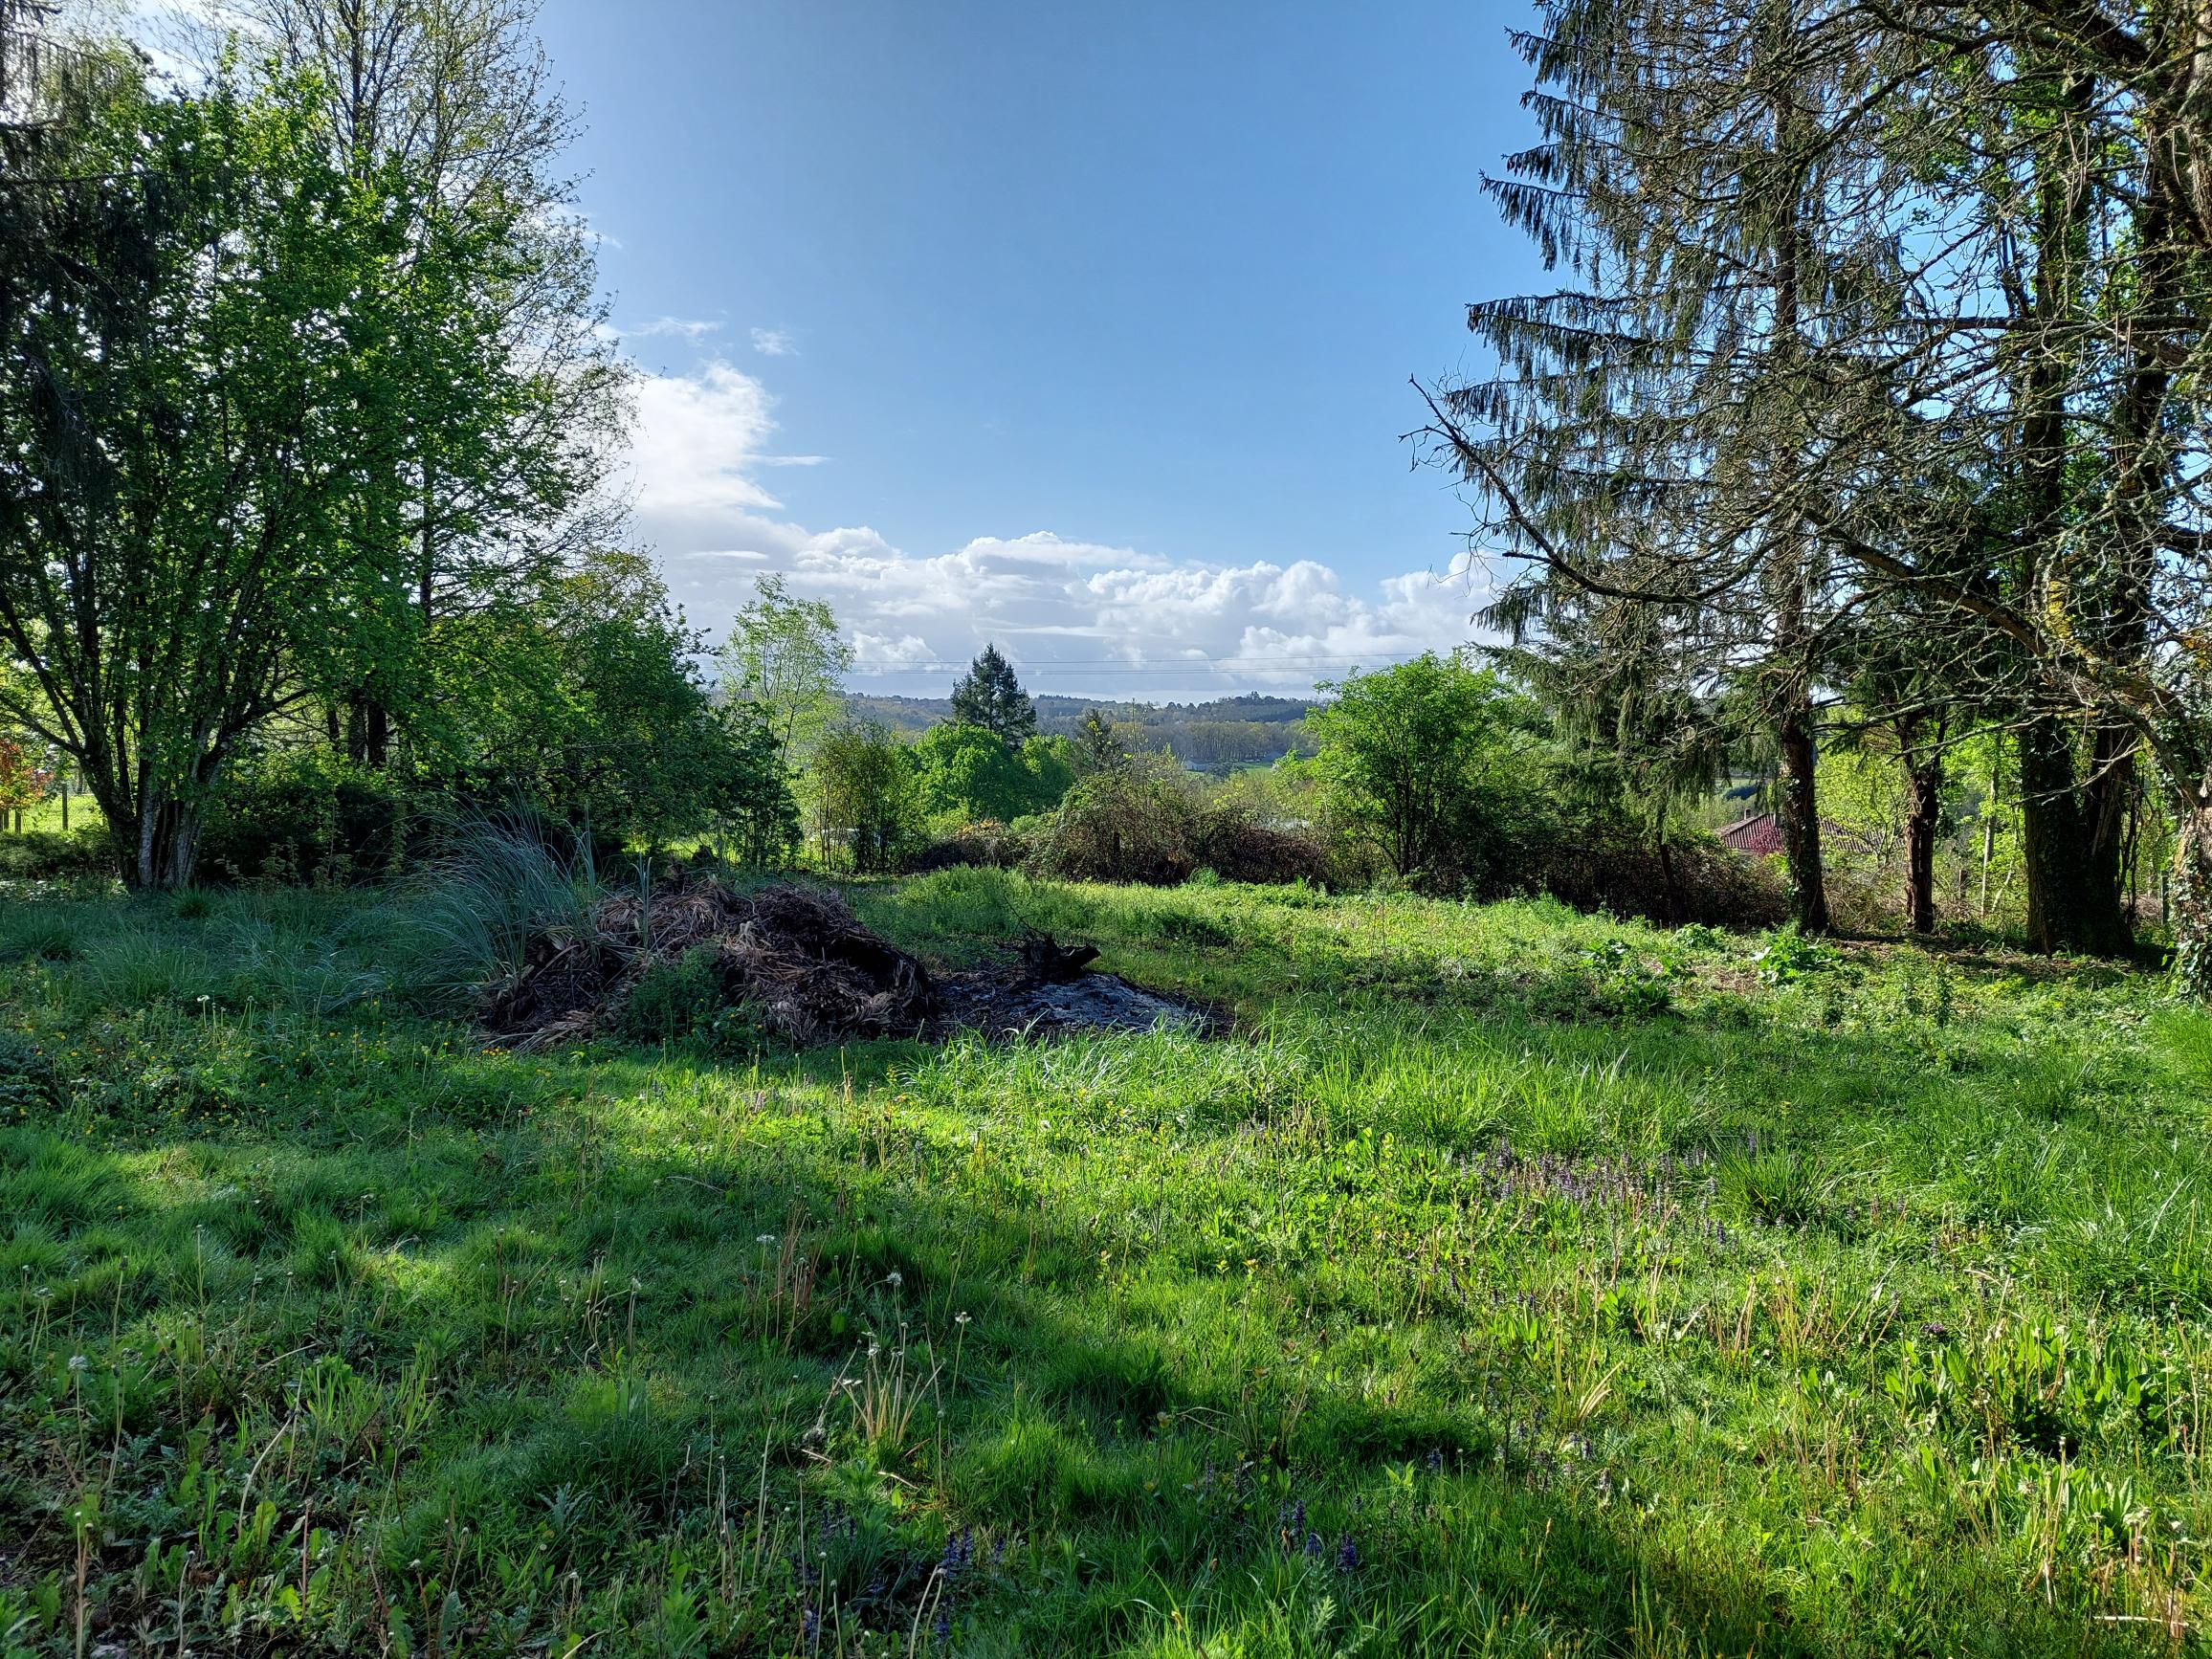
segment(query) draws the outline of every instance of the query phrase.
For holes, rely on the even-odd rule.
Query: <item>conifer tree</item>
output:
[[[987,644],[984,653],[974,659],[966,675],[954,688],[951,699],[953,720],[983,727],[1015,747],[1037,732],[1037,717],[1032,699],[1022,690],[1012,666],[994,644]]]
[[[1854,719],[1943,712],[1944,742],[1995,725],[2021,756],[2031,941],[2046,949],[2122,950],[2120,817],[2138,752],[2154,758],[2180,829],[2176,916],[2184,964],[2212,990],[2212,612],[2206,424],[2191,379],[2206,344],[2212,124],[2194,87],[2195,12],[2124,4],[2075,11],[1917,0],[1877,9],[1839,0],[1548,0],[1523,37],[1543,138],[1489,188],[1563,276],[1556,291],[1476,303],[1469,321],[1497,354],[1497,373],[1432,393],[1432,438],[1471,487],[1485,531],[1529,564],[1491,614],[1538,646],[1559,619],[1602,602],[1667,608],[1702,676],[1754,695],[1783,763],[1782,810],[1799,920],[1821,919],[1815,740],[1852,680],[1843,636],[1879,615],[1913,672],[1885,681],[1902,703]],[[1925,780],[1926,718],[1904,741]]]

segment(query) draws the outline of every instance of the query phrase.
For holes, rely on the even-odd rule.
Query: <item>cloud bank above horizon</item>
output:
[[[908,552],[867,524],[815,529],[793,520],[764,478],[780,467],[821,465],[824,456],[777,453],[773,396],[761,380],[714,356],[690,372],[642,375],[630,457],[635,522],[693,623],[719,639],[761,573],[784,573],[796,592],[830,602],[855,652],[853,690],[938,695],[988,641],[1007,653],[1031,690],[1141,700],[1186,699],[1255,691],[1298,695],[1319,680],[1467,642],[1484,585],[1465,571],[1406,571],[1353,592],[1330,565],[1309,558],[1228,564],[1094,542],[1051,528],[979,534],[947,552]]]

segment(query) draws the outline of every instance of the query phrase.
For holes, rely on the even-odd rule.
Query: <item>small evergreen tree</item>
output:
[[[1115,723],[1095,708],[1086,713],[1074,735],[1074,768],[1079,776],[1089,776],[1103,772],[1118,772],[1127,768],[1132,759],[1129,747]]]
[[[1020,685],[1010,663],[989,643],[983,653],[975,658],[967,675],[955,686],[950,702],[953,721],[983,727],[1015,747],[1036,733],[1037,718],[1033,702]]]

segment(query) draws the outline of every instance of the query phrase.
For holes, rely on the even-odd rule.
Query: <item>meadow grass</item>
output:
[[[1209,1000],[1234,1020],[1220,1041],[1164,1033],[1009,1048],[880,1043],[799,1054],[675,1046],[522,1056],[487,1050],[409,984],[404,896],[252,893],[11,905],[0,917],[0,1652],[1153,1655],[2076,1653],[2201,1650],[2211,1620],[2212,1025],[2143,973],[2007,957],[1650,929],[1533,902],[1482,906],[1224,886],[1117,891],[957,871],[850,891],[867,920],[942,963],[976,962],[1024,926],[1099,941],[1107,968]]]

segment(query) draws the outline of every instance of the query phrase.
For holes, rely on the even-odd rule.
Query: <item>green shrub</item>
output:
[[[1754,928],[1778,924],[1787,912],[1781,882],[1765,863],[1730,851],[1710,835],[1672,833],[1664,859],[1649,838],[1611,814],[1551,812],[1537,817],[1498,858],[1488,880],[1475,890],[1479,896],[1493,897],[1515,892],[1546,892],[1580,909],[1645,917],[1663,923]]]
[[[343,884],[385,878],[397,871],[404,849],[405,814],[400,787],[385,773],[353,763],[330,750],[321,747],[261,756],[225,779],[209,813],[202,843],[203,869],[235,879],[270,879],[296,883]]]
[[[1128,766],[1096,773],[1079,783],[1037,830],[1030,852],[1030,867],[1038,873],[1065,878],[1174,886],[1203,871],[1221,880],[1260,883],[1323,882],[1333,874],[1329,855],[1316,838],[1263,825],[1251,805],[1234,799],[1196,805],[1183,779],[1158,768]]]
[[[923,842],[923,811],[912,750],[878,722],[863,722],[834,728],[825,735],[813,755],[814,812],[825,862],[863,873],[897,870]]]
[[[962,866],[980,866],[991,868],[1017,868],[1028,858],[1032,844],[1029,835],[996,821],[984,819],[961,825],[957,830],[929,843],[905,861],[904,870],[912,874]]]
[[[710,947],[699,945],[674,962],[655,962],[645,969],[631,988],[617,1017],[616,1030],[625,1040],[641,1045],[676,1044],[708,1030],[726,1002],[717,953]]]
[[[1194,813],[1189,801],[1174,781],[1152,773],[1131,769],[1096,773],[1076,785],[1043,825],[1029,857],[1037,873],[1072,879],[1156,885],[1179,885],[1199,866],[1191,846]]]
[[[0,835],[0,878],[45,879],[111,874],[115,868],[112,838],[105,824],[98,821],[77,826],[65,834],[56,830],[33,830],[19,834]]]
[[[1229,881],[1287,884],[1300,879],[1320,884],[1330,876],[1328,854],[1318,841],[1307,835],[1265,826],[1250,807],[1234,803],[1216,803],[1198,813],[1190,826],[1190,850],[1199,866]]]

